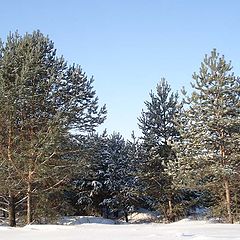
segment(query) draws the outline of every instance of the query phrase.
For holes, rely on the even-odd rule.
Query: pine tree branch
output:
[[[1,210],[8,213],[9,211],[7,209],[0,207],[0,211]]]
[[[0,205],[7,205],[9,204],[5,202],[1,202],[0,200]]]
[[[0,198],[2,198],[7,204],[9,202],[7,198],[3,196],[0,196]]]
[[[26,196],[20,200],[14,204],[17,206],[25,200],[27,199],[27,196]]]
[[[59,181],[57,183],[50,187],[44,190],[43,192],[46,192],[55,188],[65,181],[66,180],[68,176],[67,175]]]

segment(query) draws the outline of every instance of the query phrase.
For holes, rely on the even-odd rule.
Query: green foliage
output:
[[[115,133],[109,136],[105,132],[101,135],[95,134],[96,127],[103,123],[106,118],[106,106],[99,108],[96,93],[93,87],[93,78],[88,78],[79,65],[68,65],[63,57],[58,57],[53,42],[38,31],[21,36],[17,33],[9,35],[5,43],[0,42],[0,196],[0,207],[9,212],[11,225],[15,225],[15,211],[27,214],[27,222],[42,221],[67,213],[83,213],[108,214],[115,211],[122,211],[127,215],[133,206],[147,205],[159,210],[169,222],[177,217],[189,214],[190,210],[200,206],[212,207],[212,215],[226,217],[230,223],[239,216],[239,202],[240,118],[240,79],[233,74],[231,63],[213,49],[210,56],[206,55],[198,73],[193,74],[193,92],[189,97],[184,90],[184,106],[178,102],[178,94],[171,92],[170,86],[164,78],[157,86],[156,93],[150,91],[150,101],[145,101],[146,109],[139,118],[139,126],[142,131],[142,142],[133,137],[133,141],[125,141],[120,134]]]
[[[136,205],[138,201],[138,197],[135,190],[137,187],[135,184],[135,165],[134,146],[130,141],[126,142],[119,133],[113,133],[112,135],[108,135],[105,131],[102,135],[95,134],[91,134],[85,137],[85,139],[79,142],[79,146],[82,150],[82,155],[78,157],[84,160],[78,163],[82,166],[78,176],[73,181],[74,187],[71,193],[69,191],[69,197],[72,201],[73,205],[77,211],[83,214],[88,214],[92,213],[108,217],[114,214],[123,211],[127,213],[132,209],[132,206]]]
[[[142,131],[144,140],[149,147],[156,145],[167,145],[172,138],[178,135],[175,125],[174,120],[175,115],[178,110],[177,105],[178,107],[178,94],[171,93],[171,89],[170,86],[164,78],[163,78],[157,86],[156,90],[158,90],[156,94],[151,91],[150,94],[151,101],[145,101],[145,106],[146,104],[147,111],[142,111],[141,117],[139,119],[139,127]]]
[[[27,199],[27,222],[30,223],[33,219],[35,208],[40,197],[44,192],[44,195],[51,194],[52,190],[65,184],[74,170],[74,160],[66,157],[66,150],[70,150],[63,146],[63,141],[70,141],[71,136],[70,131],[77,134],[92,131],[105,120],[106,111],[105,106],[99,109],[98,106],[98,100],[92,86],[93,79],[88,79],[79,66],[68,66],[63,57],[57,57],[53,42],[38,31],[21,36],[17,33],[9,35],[5,44],[0,45],[0,118],[3,124],[0,129],[1,169],[4,174],[1,174],[1,182],[8,181],[8,190],[6,187],[1,191],[6,195],[8,191],[15,195],[21,193],[26,195]]]
[[[173,202],[173,197],[176,193],[172,187],[171,181],[171,177],[166,170],[166,164],[170,161],[175,161],[175,155],[171,145],[173,140],[178,137],[178,132],[176,128],[174,120],[175,116],[179,110],[178,95],[171,92],[171,88],[164,78],[163,78],[157,86],[157,95],[152,92],[150,94],[151,102],[146,101],[145,104],[147,108],[147,111],[143,111],[141,116],[139,119],[139,126],[143,134],[143,146],[145,149],[145,158],[141,166],[140,177],[145,184],[145,188],[146,194],[152,197],[154,205],[168,218],[172,218]]]
[[[178,129],[181,135],[181,141],[176,143],[178,162],[175,166],[173,175],[177,173],[176,177],[178,184],[186,185],[198,189],[207,189],[214,193],[218,192],[220,201],[219,206],[225,206],[225,214],[228,215],[228,221],[232,221],[232,210],[233,203],[231,199],[235,191],[232,187],[239,175],[239,166],[240,152],[239,148],[240,138],[240,83],[238,78],[233,75],[231,63],[227,63],[224,57],[219,55],[214,48],[210,56],[206,55],[200,69],[199,73],[193,73],[194,82],[192,86],[194,90],[190,97],[186,97],[185,101],[186,105],[182,114],[178,119]]]

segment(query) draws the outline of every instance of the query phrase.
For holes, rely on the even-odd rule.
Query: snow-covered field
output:
[[[197,240],[240,240],[240,224],[215,224],[204,221],[192,221],[187,219],[175,223],[169,224],[128,224],[116,225],[111,222],[105,221],[105,224],[101,224],[100,218],[96,219],[96,223],[83,223],[79,224],[82,220],[77,221],[74,217],[67,225],[31,225],[21,228],[12,228],[4,226],[0,226],[0,240],[76,240],[150,240],[188,240],[192,239]],[[91,218],[90,222],[94,222],[94,218]]]

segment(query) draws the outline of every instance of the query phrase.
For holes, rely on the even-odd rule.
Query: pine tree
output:
[[[138,177],[138,168],[142,159],[141,149],[140,146],[139,139],[136,138],[134,132],[132,132],[131,139],[126,141],[125,148],[126,157],[125,166],[123,164],[124,172],[123,179],[121,182],[120,190],[117,196],[118,197],[119,207],[118,207],[124,214],[126,222],[128,222],[128,215],[143,204],[145,203],[144,198],[142,194],[142,185],[140,180]]]
[[[1,117],[5,123],[5,128],[1,128],[0,132],[2,157],[1,162],[5,164],[4,171],[10,173],[13,179],[11,192],[19,192],[25,195],[27,200],[26,205],[27,219],[27,223],[31,223],[34,219],[34,209],[37,202],[37,198],[43,195],[49,195],[52,190],[66,182],[72,170],[73,165],[68,158],[65,158],[66,154],[63,150],[61,141],[71,136],[69,131],[81,132],[94,131],[95,127],[102,123],[105,118],[106,111],[105,107],[98,109],[98,100],[95,95],[92,85],[93,80],[88,79],[79,66],[68,66],[62,57],[57,57],[53,42],[38,31],[31,34],[26,34],[22,37],[18,33],[9,35],[5,44],[1,46],[0,61],[0,101],[2,104],[0,108]],[[2,181],[5,181],[7,175],[2,175]],[[21,182],[21,187],[19,191],[17,188]]]
[[[175,177],[179,179],[179,183],[198,189],[207,190],[216,196],[216,199],[220,199],[219,206],[225,206],[225,212],[229,223],[233,221],[233,198],[235,189],[233,187],[239,186],[237,180],[239,177],[239,166],[240,152],[239,148],[240,138],[240,83],[238,78],[233,75],[231,63],[226,61],[224,56],[220,56],[214,48],[210,56],[206,55],[201,65],[199,73],[194,73],[192,86],[194,90],[190,97],[186,97],[186,106],[178,122],[181,135],[181,141],[175,144],[178,149],[178,162],[175,169]]]
[[[171,189],[171,178],[165,170],[165,167],[168,161],[175,159],[175,155],[172,149],[171,144],[174,138],[175,138],[179,135],[174,122],[174,118],[178,110],[178,97],[177,93],[171,93],[171,88],[165,79],[161,79],[160,83],[157,86],[157,95],[152,92],[150,94],[151,101],[146,101],[145,104],[147,108],[147,111],[143,111],[141,116],[139,119],[139,126],[142,131],[143,137],[143,145],[146,150],[145,162],[143,165],[142,173],[140,173],[141,178],[146,184],[146,188],[149,195],[153,197],[155,203],[162,211],[167,218],[171,220],[173,213],[173,208],[172,204],[173,198],[173,189]]]
[[[108,151],[110,154],[107,171],[109,179],[108,178],[107,185],[110,193],[111,193],[109,198],[105,199],[103,203],[106,202],[108,207],[113,211],[118,212],[123,212],[125,217],[126,221],[129,221],[127,217],[129,213],[134,202],[133,187],[134,189],[134,177],[132,173],[132,169],[133,165],[132,159],[129,159],[127,144],[123,137],[118,133],[114,133],[109,136],[108,147]]]
[[[83,159],[81,171],[75,180],[73,181],[75,189],[73,189],[72,199],[74,199],[74,193],[78,196],[78,200],[73,204],[76,209],[80,207],[79,212],[86,214],[100,214],[105,217],[117,217],[120,212],[124,213],[127,221],[127,216],[133,207],[137,203],[138,199],[136,188],[136,179],[135,174],[136,168],[135,163],[136,159],[136,150],[130,142],[126,142],[119,133],[114,133],[111,135],[107,135],[106,131],[101,135],[93,133],[87,136],[80,146],[82,154],[78,158]]]
[[[80,214],[103,214],[101,204],[105,197],[109,196],[108,190],[105,184],[108,178],[106,171],[107,171],[109,158],[108,145],[108,136],[105,130],[101,135],[94,133],[92,133],[79,141],[79,147],[80,151],[78,157],[79,171],[73,180],[73,184],[74,188],[72,192],[72,195],[75,200],[73,204]]]

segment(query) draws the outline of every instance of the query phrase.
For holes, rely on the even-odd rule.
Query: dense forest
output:
[[[93,87],[94,79],[87,76],[78,64],[68,65],[63,56],[58,56],[53,42],[39,31],[21,36],[17,32],[8,36],[6,42],[0,42],[0,207],[0,214],[9,220],[9,226],[29,224],[34,222],[43,223],[50,222],[60,216],[73,215],[94,215],[109,218],[123,218],[128,222],[128,215],[139,208],[159,211],[161,217],[160,221],[171,222],[196,213],[200,210],[205,210],[208,216],[221,218],[225,222],[233,223],[240,220],[240,78],[234,74],[231,63],[215,49],[205,56],[198,72],[192,75],[192,90],[189,95],[183,88],[180,94],[173,92],[167,80],[162,78],[156,87],[156,91],[150,91],[149,100],[145,102],[145,108],[136,120],[142,133],[139,139],[132,133],[131,139],[124,139],[120,133],[96,132],[97,127],[103,123],[107,116],[106,106],[99,106],[97,95]]]

